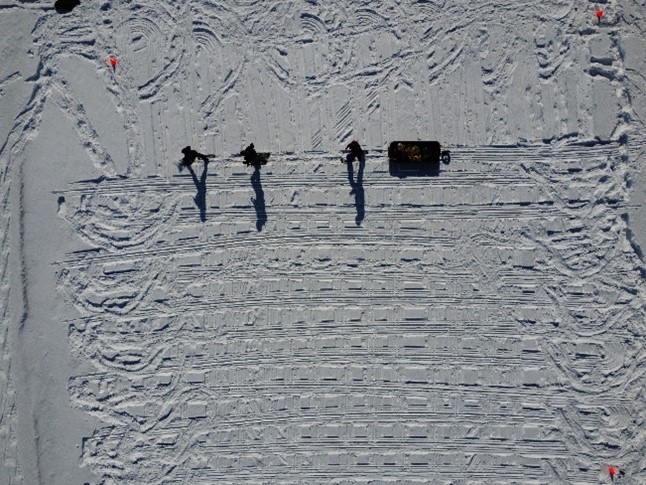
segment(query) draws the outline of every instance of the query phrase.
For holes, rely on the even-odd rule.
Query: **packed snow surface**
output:
[[[646,0],[521,0],[497,3],[484,0],[300,0],[82,1],[73,9],[42,0],[0,0],[0,198],[2,205],[0,240],[0,485],[66,484],[383,483],[481,484],[610,483],[609,465],[624,469],[623,483],[646,484],[646,290],[642,248],[646,247],[644,121],[646,117]],[[436,140],[452,155],[436,174],[394,173],[386,151],[395,140]],[[239,152],[250,143],[271,157],[262,168],[244,167]],[[177,165],[186,145],[210,156],[210,164]],[[340,163],[352,139],[366,150],[365,162]]]

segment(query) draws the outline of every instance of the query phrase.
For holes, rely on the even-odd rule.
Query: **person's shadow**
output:
[[[347,168],[348,180],[352,190],[350,193],[355,196],[355,205],[357,213],[355,220],[356,225],[360,226],[365,216],[365,204],[363,182],[363,175],[365,167],[365,155],[363,152],[358,160],[359,164],[356,180],[354,179],[353,164],[355,158],[351,153],[347,157]]]
[[[195,185],[197,190],[196,197],[195,195],[194,200],[200,212],[200,219],[202,222],[206,222],[206,181],[208,165],[207,163],[204,163],[203,171],[201,176],[199,180],[196,174],[191,165],[188,165],[188,169],[190,172]]]
[[[255,197],[252,200],[256,213],[257,220],[256,223],[256,227],[258,231],[262,231],[263,228],[267,221],[267,217],[264,194],[260,178],[260,166],[256,165],[254,168],[254,172],[251,177],[250,180],[255,193]]]

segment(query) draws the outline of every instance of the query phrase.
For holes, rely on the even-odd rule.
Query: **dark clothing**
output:
[[[343,159],[340,160],[344,163],[351,163],[355,160],[359,160],[361,162],[365,162],[364,153],[359,143],[356,140],[351,142],[351,143],[347,145],[346,150],[350,150],[350,153]]]
[[[252,143],[240,153],[244,156],[244,163],[248,165],[251,165],[256,163],[257,159],[257,153],[254,147],[254,144]]]
[[[200,153],[195,150],[191,149],[190,145],[181,150],[184,156],[182,163],[189,166],[198,158],[207,164],[209,160],[207,156]]]
[[[353,157],[357,159],[360,159],[363,154],[363,151],[359,143],[355,140],[350,143],[346,148],[346,150],[350,150]]]

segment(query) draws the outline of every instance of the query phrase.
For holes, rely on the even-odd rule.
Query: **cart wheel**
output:
[[[450,163],[451,159],[450,151],[446,150],[441,152],[441,158],[443,163],[447,165]]]

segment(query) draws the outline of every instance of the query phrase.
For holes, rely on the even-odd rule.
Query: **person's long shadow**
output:
[[[365,204],[363,182],[363,177],[365,166],[365,154],[362,153],[358,160],[359,164],[356,180],[354,179],[353,166],[354,157],[350,153],[347,158],[347,171],[349,183],[352,189],[351,193],[355,198],[355,205],[357,213],[355,220],[356,225],[360,225],[364,219],[365,215]]]
[[[255,193],[255,197],[252,200],[256,213],[257,220],[256,225],[257,230],[261,232],[268,218],[267,218],[264,194],[260,178],[260,167],[256,165],[250,180]]]
[[[199,180],[196,174],[191,165],[187,166],[190,172],[197,190],[196,197],[195,195],[194,200],[200,212],[200,219],[202,222],[206,222],[206,181],[208,165],[207,163],[204,163],[203,171],[201,176]]]

